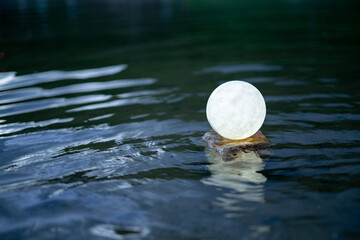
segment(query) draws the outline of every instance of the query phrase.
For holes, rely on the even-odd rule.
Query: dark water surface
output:
[[[360,235],[360,87],[360,23],[360,1],[303,1],[299,0],[249,1],[161,0],[155,1],[6,0],[0,2],[0,67],[4,72],[0,73],[0,239],[358,239]],[[270,156],[261,158],[250,152],[237,162],[215,162],[206,155],[201,140],[202,135],[210,129],[205,116],[206,101],[213,89],[223,82],[237,79],[251,82],[263,93],[267,104],[267,116],[262,130],[273,144]]]

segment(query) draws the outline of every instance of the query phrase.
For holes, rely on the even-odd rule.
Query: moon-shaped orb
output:
[[[251,84],[243,81],[229,81],[219,86],[213,91],[208,100],[206,109],[206,113],[209,124],[217,133],[226,138],[236,140],[244,139],[253,135],[260,129],[265,119],[266,113],[266,106],[264,98],[258,89]]]

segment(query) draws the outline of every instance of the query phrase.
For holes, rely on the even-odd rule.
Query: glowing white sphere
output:
[[[242,81],[229,81],[219,86],[213,91],[208,100],[206,110],[207,119],[212,128],[219,134],[225,138],[237,140],[249,137],[256,133],[261,127],[264,121],[266,114],[266,107],[264,98],[258,89],[249,83]]]

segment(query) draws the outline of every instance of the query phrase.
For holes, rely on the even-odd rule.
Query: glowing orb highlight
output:
[[[251,84],[243,81],[229,81],[219,86],[213,91],[208,100],[206,109],[206,113],[209,124],[217,133],[226,138],[236,140],[244,139],[253,135],[260,129],[265,119],[266,113],[266,106],[264,98],[258,89]]]

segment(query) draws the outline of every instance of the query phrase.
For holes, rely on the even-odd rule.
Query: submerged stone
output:
[[[264,136],[260,130],[250,137],[240,140],[234,140],[228,139],[223,137],[214,131],[212,130],[204,134],[203,139],[206,146],[207,147],[218,152],[223,159],[232,159],[236,157],[243,152],[257,151],[260,150],[265,149],[271,146],[270,141]]]

